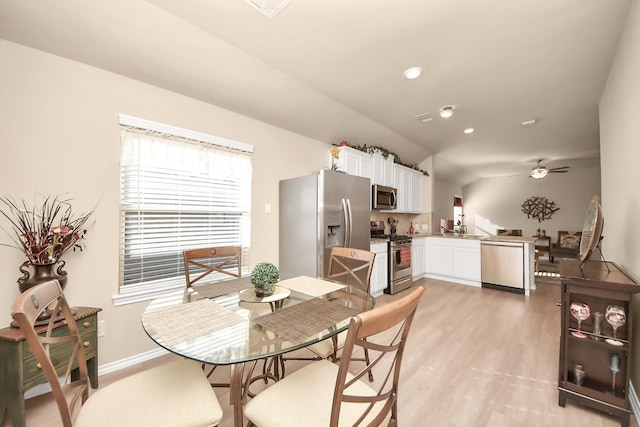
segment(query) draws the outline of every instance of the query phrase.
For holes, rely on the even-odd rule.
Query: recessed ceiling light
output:
[[[449,118],[453,116],[454,112],[455,106],[451,105],[446,105],[448,106],[443,106],[440,110],[439,114],[441,118]]]
[[[530,120],[521,122],[521,125],[524,126],[531,126],[535,124],[536,124],[536,120],[534,119]]]
[[[474,132],[476,130],[473,128],[467,128],[462,131],[466,134],[470,134]]]
[[[423,70],[419,67],[411,67],[404,71],[404,74],[407,79],[414,79],[420,76]]]

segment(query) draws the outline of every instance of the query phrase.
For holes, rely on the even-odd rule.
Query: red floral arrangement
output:
[[[4,210],[0,204],[0,212],[11,223],[12,233],[3,228],[12,238],[13,244],[1,244],[4,246],[15,247],[24,253],[28,259],[25,263],[40,265],[55,263],[69,250],[80,250],[84,248],[82,241],[87,231],[85,226],[92,212],[75,217],[72,213],[71,199],[65,199],[58,196],[41,197],[41,202],[29,207],[23,200],[20,204],[8,197],[0,197]]]

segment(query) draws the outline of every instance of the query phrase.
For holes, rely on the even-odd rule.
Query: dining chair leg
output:
[[[211,366],[204,363],[201,364],[203,371],[207,372],[206,371],[206,369],[210,367],[211,368],[207,374],[206,375],[207,379],[210,379],[213,373],[216,369],[219,366],[215,365]],[[210,384],[213,387],[228,387],[231,385],[228,383],[217,383],[215,382]]]

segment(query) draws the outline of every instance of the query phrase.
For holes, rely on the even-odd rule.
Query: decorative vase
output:
[[[64,290],[67,282],[67,272],[62,270],[65,265],[65,261],[59,259],[59,261],[47,264],[32,264],[27,262],[21,265],[19,269],[24,275],[17,280],[19,285],[19,289],[21,293],[32,287],[44,282],[54,279],[57,279]],[[32,267],[32,272],[27,268],[30,266]]]
[[[594,321],[593,332],[592,339],[593,339],[597,341],[601,341],[602,340],[601,333],[601,326],[603,317],[603,313],[601,312],[594,312],[593,315],[593,323]]]
[[[275,284],[273,283],[266,283],[264,284],[254,284],[255,292],[256,296],[259,297],[264,297],[269,296],[273,294],[275,289]]]

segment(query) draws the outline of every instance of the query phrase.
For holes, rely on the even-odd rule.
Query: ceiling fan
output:
[[[530,172],[529,176],[536,179],[540,179],[545,177],[549,173],[566,173],[570,167],[568,166],[559,167],[548,169],[545,166],[541,165],[542,160],[538,160],[537,166]]]

